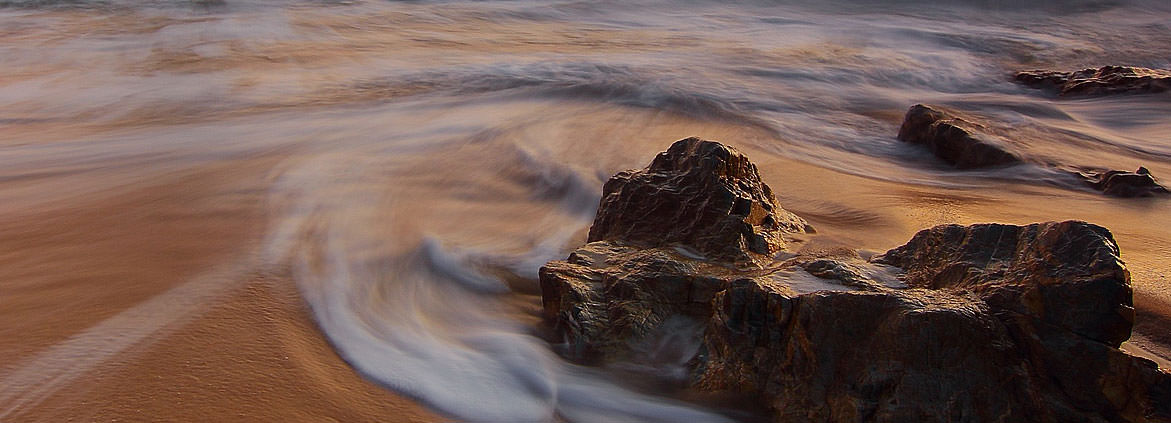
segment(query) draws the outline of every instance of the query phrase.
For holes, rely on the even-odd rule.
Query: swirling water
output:
[[[985,115],[1031,134],[1029,150],[1065,163],[1130,168],[1142,165],[1171,176],[1171,104],[1164,95],[1063,101],[1010,83],[1012,70],[1045,67],[1071,68],[1116,63],[1163,68],[1171,67],[1171,7],[1160,1],[1053,0],[1040,2],[879,0],[709,1],[168,1],[0,0],[0,137],[0,200],[13,212],[60,207],[155,178],[219,166],[260,167],[266,215],[260,262],[295,281],[321,329],[342,357],[361,374],[455,418],[482,421],[715,421],[744,417],[715,405],[688,404],[599,370],[568,363],[556,355],[556,342],[538,336],[532,307],[540,305],[535,270],[583,240],[605,179],[618,170],[640,166],[675,139],[691,135],[720,139],[750,152],[766,176],[800,174],[796,164],[900,189],[991,196],[1008,189],[1089,202],[1099,215],[1144,222],[1166,203],[1111,208],[1042,166],[956,173],[894,137],[902,111],[918,101],[944,104]],[[876,196],[854,200],[810,181],[785,204],[831,229],[881,227],[905,200]]]

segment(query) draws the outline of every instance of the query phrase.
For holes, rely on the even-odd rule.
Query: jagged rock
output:
[[[1108,195],[1120,197],[1147,197],[1159,194],[1166,194],[1171,193],[1165,186],[1161,185],[1155,177],[1144,167],[1140,167],[1134,172],[1129,172],[1116,170],[1084,169],[1070,172],[1080,177],[1090,186]]]
[[[677,204],[705,209],[710,203],[684,201],[715,190],[726,201],[725,178],[697,176],[694,167],[709,175],[728,165],[710,157],[730,157],[722,146],[685,139],[655,161],[671,164],[620,174],[598,213],[625,228],[598,233],[624,235],[588,243],[564,260],[550,262],[539,272],[545,312],[567,346],[565,353],[575,359],[638,362],[654,351],[638,347],[669,332],[685,332],[676,362],[688,366],[692,388],[748,394],[761,400],[777,422],[836,421],[908,421],[1171,422],[1171,377],[1148,360],[1127,355],[1116,347],[1128,337],[1133,320],[1129,276],[1108,230],[1081,221],[1027,225],[947,225],[921,231],[910,242],[865,262],[855,252],[809,248],[781,255],[716,254],[695,239],[727,241],[711,227],[685,223],[678,225],[705,236],[676,233],[674,243],[655,242],[635,227],[641,223],[664,230],[668,224],[632,202]],[[741,225],[717,226],[742,237],[736,248],[747,249]],[[906,283],[893,284],[879,276],[895,269]],[[741,155],[736,169],[755,169]],[[752,255],[755,266],[740,266],[745,255]],[[677,211],[674,215],[695,216],[710,212]],[[726,243],[713,251],[727,251]]]
[[[1116,347],[1128,337],[1133,316],[1129,279],[1109,231],[1083,222],[1052,222],[1025,226],[1000,225],[942,226],[922,231],[906,244],[873,259],[878,262],[905,268],[904,279],[913,289],[881,289],[865,291],[823,291],[800,295],[790,289],[741,278],[715,296],[714,314],[704,337],[703,353],[695,359],[697,387],[751,393],[767,401],[777,421],[1168,421],[1171,377],[1146,360],[1127,355]]]
[[[1032,316],[1095,340],[1117,347],[1130,336],[1134,315],[1129,273],[1119,257],[1119,250],[1110,232],[1102,227],[1078,221],[1066,221],[1026,225],[979,224],[970,226],[944,225],[921,231],[904,245],[872,259],[876,262],[906,269],[905,281],[910,287],[969,291],[977,294],[992,306]]]
[[[1133,94],[1166,92],[1171,88],[1171,71],[1125,66],[1106,66],[1099,68],[1093,68],[1070,72],[1045,71],[1041,70],[1020,72],[1015,77],[1016,81],[1031,87],[1056,90],[1059,96],[1095,96],[1115,94]]]
[[[812,227],[799,217],[781,208],[769,186],[760,179],[756,167],[742,153],[716,142],[690,138],[676,142],[665,152],[658,155],[646,169],[620,172],[605,184],[599,210],[588,237],[589,241],[616,241],[648,247],[678,245],[691,249],[707,258],[747,264],[762,260],[782,249],[785,243],[783,234],[812,231]]]
[[[898,139],[910,143],[924,145],[939,158],[961,169],[1003,166],[1020,163],[1022,159],[1016,154],[1009,151],[1007,147],[989,135],[983,133],[979,125],[959,117],[954,113],[935,106],[917,104],[908,111],[898,133]]]

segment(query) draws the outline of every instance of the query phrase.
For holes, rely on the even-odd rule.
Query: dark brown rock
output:
[[[717,309],[705,337],[705,354],[700,360],[698,386],[705,389],[747,392],[761,397],[774,412],[775,422],[844,421],[904,422],[909,421],[1041,421],[1047,398],[1036,394],[1026,365],[1008,331],[978,299],[927,290],[875,292],[819,292],[801,295],[742,279],[716,297]]]
[[[551,261],[541,268],[539,274],[545,314],[554,323],[554,329],[566,343],[566,354],[573,359],[587,361],[600,360],[609,361],[630,356],[628,346],[647,339],[671,316],[687,316],[703,322],[710,314],[710,303],[715,294],[725,288],[732,277],[729,269],[689,258],[670,248],[643,249],[609,242],[594,242],[579,248],[564,261]]]
[[[942,290],[914,289],[871,292],[818,292],[798,296],[789,289],[742,278],[715,296],[714,314],[704,337],[704,348],[696,360],[696,388],[740,392],[756,395],[773,411],[776,422],[839,421],[888,422],[921,421],[1170,422],[1171,377],[1147,360],[1130,356],[1118,349],[1022,314],[999,312],[973,294]]]
[[[745,264],[764,260],[784,247],[783,234],[811,231],[811,227],[801,218],[781,208],[769,186],[760,179],[756,167],[742,153],[716,142],[689,138],[675,142],[666,152],[658,155],[646,169],[620,172],[605,184],[599,210],[589,234],[589,241],[616,241],[647,247],[675,245],[686,247],[708,258]]]
[[[1068,221],[1026,225],[979,224],[970,226],[944,225],[921,231],[906,244],[874,258],[875,262],[905,269],[905,282],[912,287],[974,292],[994,307],[1029,315],[1114,347],[1129,338],[1134,316],[1129,272],[1119,257],[1119,250],[1110,232],[1102,227],[1078,221]]]
[[[1099,68],[1094,68],[1071,72],[1060,72],[1039,70],[1020,72],[1015,77],[1016,81],[1031,87],[1055,90],[1061,96],[1096,96],[1118,94],[1136,94],[1165,92],[1171,89],[1171,71],[1125,66],[1106,66]]]
[[[1108,230],[1083,222],[1054,222],[1022,226],[988,224],[967,226],[947,225],[922,231],[906,244],[866,262],[851,250],[804,248],[782,260],[751,250],[743,235],[745,221],[753,213],[714,213],[737,204],[727,197],[771,199],[770,189],[747,182],[736,191],[724,184],[744,178],[760,182],[754,167],[743,156],[718,144],[691,139],[680,141],[644,171],[622,173],[611,181],[598,216],[608,215],[603,236],[573,252],[567,260],[550,262],[539,271],[545,312],[572,359],[651,363],[658,350],[643,348],[651,340],[674,336],[685,339],[669,361],[688,366],[692,388],[745,394],[760,399],[777,422],[835,421],[886,422],[920,421],[1171,422],[1171,376],[1147,360],[1128,355],[1116,347],[1128,337],[1133,320],[1129,275]],[[701,209],[669,213],[694,218],[677,226],[704,235],[699,237],[669,227],[653,204],[670,204]],[[638,224],[673,232],[673,242],[654,241]],[[731,248],[717,227],[741,236]],[[906,284],[886,280],[896,270]],[[700,220],[716,222],[717,226],[694,224]],[[740,266],[747,256],[755,266]],[[784,211],[771,202],[770,212]]]
[[[924,145],[939,158],[961,169],[1014,165],[1023,161],[1018,155],[1009,151],[1007,146],[982,131],[980,125],[959,117],[955,113],[936,106],[919,104],[910,108],[899,130],[898,139],[910,143]]]
[[[1147,197],[1155,195],[1171,193],[1165,186],[1161,185],[1155,177],[1143,166],[1133,172],[1115,170],[1085,169],[1070,172],[1081,178],[1090,186],[1108,195],[1119,197]]]
[[[961,169],[1007,166],[1026,162],[1043,167],[1054,168],[1074,179],[1108,195],[1119,197],[1142,197],[1171,193],[1146,169],[1141,167],[1135,172],[1065,165],[1058,163],[1057,159],[1041,157],[1031,157],[1020,150],[1020,146],[1029,141],[1011,139],[1018,137],[1028,138],[1013,129],[997,125],[979,118],[937,106],[918,104],[908,110],[897,137],[906,142],[925,146],[939,158]],[[1071,181],[1069,186],[1077,186],[1076,182]]]

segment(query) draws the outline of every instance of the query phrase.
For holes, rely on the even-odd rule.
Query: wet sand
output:
[[[0,366],[0,421],[438,421],[444,418],[361,377],[339,357],[321,335],[295,285],[280,269],[263,269],[254,255],[265,228],[263,181],[274,160],[264,157],[225,163],[164,178],[156,183],[121,188],[66,207],[43,206],[32,210],[9,210],[0,220],[0,251],[6,251],[0,264],[0,291],[5,299],[0,311],[0,355],[6,358]]]

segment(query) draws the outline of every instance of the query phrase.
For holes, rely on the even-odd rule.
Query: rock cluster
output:
[[[918,104],[909,109],[899,130],[898,139],[913,144],[924,145],[939,158],[960,169],[984,168],[1025,163],[1054,168],[1072,179],[1079,180],[1087,186],[1111,196],[1124,197],[1145,197],[1169,192],[1146,168],[1140,168],[1135,172],[1094,168],[1079,168],[1046,162],[1042,159],[1029,157],[1011,146],[1003,137],[992,134],[986,125],[979,123],[976,118],[938,106]]]
[[[638,347],[672,329],[672,318],[695,322],[697,346],[681,348],[692,388],[745,394],[760,399],[776,422],[835,421],[1075,421],[1106,422],[1171,421],[1171,377],[1148,360],[1127,355],[1117,348],[1129,335],[1133,319],[1129,276],[1109,230],[1083,222],[1054,222],[1029,225],[947,225],[924,230],[905,245],[866,261],[853,252],[779,252],[785,238],[805,230],[805,223],[770,201],[769,208],[735,207],[739,200],[726,201],[731,186],[739,188],[733,196],[760,201],[774,197],[744,156],[715,142],[690,139],[679,142],[644,171],[620,173],[608,186],[589,243],[573,252],[567,260],[550,262],[539,273],[546,314],[567,343],[569,356],[580,359],[637,361],[651,351]],[[765,210],[789,225],[768,225],[745,210]],[[765,249],[750,241],[756,233],[768,233]],[[672,216],[693,217],[674,226],[658,219]],[[639,226],[653,227],[671,236],[653,237]],[[669,207],[693,207],[699,210],[674,210]]]
[[[1059,96],[1099,96],[1103,95],[1157,93],[1171,90],[1171,71],[1127,66],[1105,66],[1098,68],[1093,68],[1070,72],[1045,71],[1041,70],[1019,72],[1015,77],[1016,81],[1031,87],[1055,90]]]

